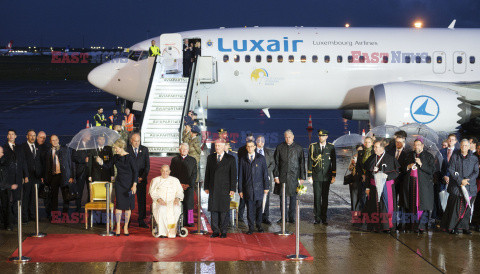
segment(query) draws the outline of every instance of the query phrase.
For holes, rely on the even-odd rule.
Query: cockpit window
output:
[[[134,61],[138,61],[143,60],[148,58],[149,54],[149,52],[147,51],[133,51],[128,55],[128,59],[130,59]]]
[[[147,51],[142,51],[142,53],[139,58],[138,61],[140,61],[148,58],[149,56],[149,52]]]
[[[129,53],[128,59],[130,59],[136,61],[137,61],[140,56],[142,52],[143,51],[133,51]]]

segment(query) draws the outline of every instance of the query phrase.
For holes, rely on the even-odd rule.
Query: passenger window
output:
[[[240,60],[240,56],[238,55],[234,55],[234,62],[237,62],[237,64]]]
[[[312,57],[312,61],[313,63],[317,63],[318,61],[318,56],[317,55],[313,55]]]
[[[347,58],[348,63],[352,63],[353,61],[353,56],[349,55]]]
[[[249,63],[251,59],[250,55],[245,55],[245,62],[248,63]]]
[[[365,56],[361,55],[363,56],[359,56],[359,62],[361,63],[365,63]]]
[[[470,56],[469,60],[470,58],[470,64],[474,64],[475,62],[475,57],[474,56]]]
[[[421,56],[416,56],[415,59],[416,63],[421,63],[422,61],[422,60]]]
[[[261,58],[262,60],[261,55],[256,55],[256,61],[257,63],[261,62]]]
[[[307,56],[303,55],[301,57],[301,62],[304,63],[306,62],[306,57]]]
[[[382,62],[384,63],[388,63],[388,58],[389,60],[388,56],[384,55],[382,59],[383,59]]]
[[[293,55],[289,55],[288,59],[290,63],[293,63],[294,61],[294,56]]]
[[[457,56],[457,64],[462,64],[463,62],[463,57],[459,56]]]
[[[431,63],[431,56],[427,56],[426,59],[426,63]]]
[[[344,58],[340,55],[338,56],[337,57],[337,63],[342,63],[343,59]]]
[[[270,63],[272,62],[272,55],[267,55],[267,62]]]
[[[437,58],[436,62],[439,64],[441,64],[443,62],[443,58],[441,56],[437,56],[436,60]]]
[[[223,61],[226,62],[230,61],[229,60],[229,56],[228,55],[224,55],[223,57]]]
[[[277,59],[278,63],[282,63],[283,61],[283,56],[282,55],[278,55]]]
[[[324,62],[327,63],[331,62],[330,61],[330,56],[326,55],[324,58]]]

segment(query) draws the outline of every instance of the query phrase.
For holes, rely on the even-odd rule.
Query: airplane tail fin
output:
[[[6,49],[11,49],[13,45],[13,40],[11,40],[7,45]]]

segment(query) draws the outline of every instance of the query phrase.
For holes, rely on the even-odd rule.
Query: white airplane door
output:
[[[433,69],[434,73],[441,74],[445,73],[446,69],[446,53],[437,51],[433,53]]]
[[[166,71],[182,71],[183,65],[182,67],[183,55],[183,45],[182,36],[177,33],[173,33],[169,34],[162,34],[160,37],[160,44],[159,46],[164,66]]]
[[[453,67],[454,73],[461,74],[466,72],[466,56],[465,52],[462,52],[458,51],[453,53]]]

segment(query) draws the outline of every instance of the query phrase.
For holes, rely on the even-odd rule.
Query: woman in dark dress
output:
[[[124,140],[120,139],[114,143],[113,147],[115,154],[112,161],[104,165],[110,168],[113,164],[117,169],[117,173],[115,181],[116,210],[115,211],[117,227],[116,228],[116,236],[120,235],[121,226],[120,226],[122,211],[125,211],[125,216],[124,233],[127,237],[129,235],[128,226],[131,214],[131,210],[134,209],[135,203],[135,197],[138,175],[138,171],[133,158],[130,154],[125,151],[126,143]],[[103,165],[103,161],[99,158],[96,158],[100,165]]]

